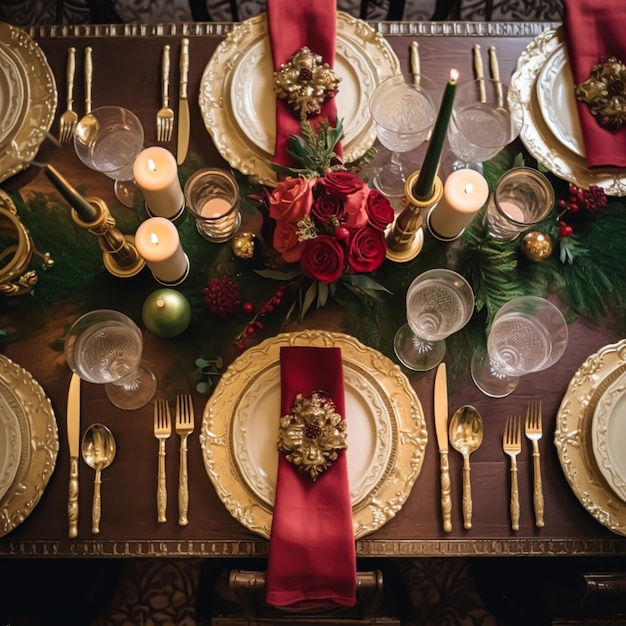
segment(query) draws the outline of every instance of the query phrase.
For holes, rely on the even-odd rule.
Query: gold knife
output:
[[[92,48],[89,46],[85,48],[84,55],[84,78],[85,100],[85,113],[88,114],[92,112],[92,95],[93,73],[92,52]]]
[[[434,407],[435,427],[440,456],[441,505],[443,518],[443,531],[450,532],[452,528],[451,521],[451,513],[452,507],[450,491],[450,484],[448,450],[448,406],[447,375],[445,363],[441,363],[438,367],[435,379],[434,388]]]
[[[75,538],[78,534],[78,497],[79,485],[78,478],[79,456],[80,422],[80,379],[78,375],[74,373],[71,378],[68,395],[67,414],[67,433],[70,458],[69,492],[68,507],[69,529],[69,538]]]
[[[190,129],[188,94],[189,47],[189,39],[183,38],[181,42],[181,47],[179,64],[180,74],[179,103],[179,113],[177,145],[177,162],[179,165],[183,163],[186,157],[188,148]]]

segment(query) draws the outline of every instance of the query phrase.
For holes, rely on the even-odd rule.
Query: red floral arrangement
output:
[[[385,260],[387,247],[384,231],[394,218],[394,211],[388,200],[378,190],[372,189],[355,173],[347,170],[335,154],[334,149],[341,133],[341,123],[333,130],[325,121],[316,133],[308,123],[302,124],[302,137],[292,136],[289,152],[294,160],[305,165],[301,170],[274,166],[284,177],[275,188],[259,198],[267,227],[265,231],[269,244],[278,255],[281,263],[299,268],[290,277],[302,276],[306,278],[299,304],[301,318],[314,301],[321,307],[340,284],[370,293],[385,288],[364,275],[375,271]],[[283,279],[288,278],[285,273],[260,271],[262,275]]]

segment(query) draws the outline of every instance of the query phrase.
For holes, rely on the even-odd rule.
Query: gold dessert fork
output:
[[[527,409],[525,425],[525,436],[532,442],[533,466],[533,500],[535,512],[535,525],[538,527],[544,527],[544,502],[542,486],[540,459],[540,454],[538,442],[542,437],[542,406],[540,401],[530,402]]]
[[[194,426],[194,413],[192,399],[189,394],[177,395],[176,404],[176,432],[180,437],[180,457],[179,480],[179,491],[178,495],[179,509],[179,518],[178,523],[183,526],[188,525],[188,508],[189,502],[188,481],[187,458],[187,440],[189,435],[193,432]]]
[[[519,416],[512,416],[507,418],[503,438],[503,451],[510,457],[511,491],[510,507],[512,530],[519,531],[520,505],[519,500],[518,473],[516,457],[521,451],[521,420]]]
[[[169,86],[170,64],[170,45],[166,44],[163,49],[162,62],[162,107],[157,113],[157,140],[160,142],[169,142],[172,136],[174,123],[174,112],[169,106]]]
[[[154,405],[154,435],[157,439],[159,444],[158,459],[157,505],[158,522],[166,522],[167,495],[166,478],[166,451],[165,446],[166,440],[171,436],[171,421],[169,405],[166,400],[155,400]]]
[[[67,107],[65,111],[61,116],[60,121],[60,128],[59,141],[63,143],[68,143],[72,138],[78,119],[77,113],[73,109],[73,96],[75,68],[75,58],[76,50],[73,46],[68,49],[68,55],[66,72],[67,82]]]

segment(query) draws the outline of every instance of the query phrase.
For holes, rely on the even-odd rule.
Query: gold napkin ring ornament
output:
[[[328,64],[323,62],[322,57],[311,52],[307,46],[301,48],[290,57],[281,67],[279,71],[274,72],[274,90],[278,98],[284,99],[299,116],[301,121],[305,121],[310,116],[319,114],[325,100],[335,96],[338,90],[338,85],[341,79]]]
[[[335,405],[331,397],[323,391],[316,391],[309,395],[297,394],[291,408],[291,413],[281,417],[278,444],[278,451],[286,453],[286,459],[296,467],[299,472],[308,474],[312,481],[316,481],[319,475],[328,469],[338,457],[339,451],[346,448],[347,426],[345,421],[336,411]]]
[[[602,58],[592,69],[589,78],[576,86],[575,91],[576,98],[587,105],[591,113],[601,126],[613,129],[619,129],[626,124],[626,67],[617,57],[611,57],[607,59]]]

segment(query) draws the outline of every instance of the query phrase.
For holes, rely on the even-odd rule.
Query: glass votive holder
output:
[[[184,193],[187,205],[195,221],[197,230],[202,237],[209,241],[216,243],[224,242],[233,238],[241,223],[239,192],[237,183],[233,175],[224,170],[213,168],[203,168],[192,174],[185,184]]]
[[[555,196],[552,185],[544,175],[534,169],[526,167],[518,167],[507,172],[500,177],[490,198],[485,215],[487,222],[489,234],[492,238],[503,241],[512,241],[521,233],[528,230],[547,216],[554,206]]]

